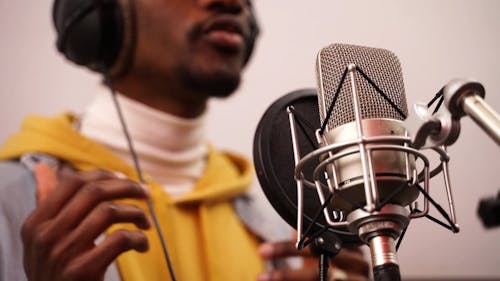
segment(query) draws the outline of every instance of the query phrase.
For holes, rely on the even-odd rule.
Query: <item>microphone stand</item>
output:
[[[319,273],[320,281],[329,281],[328,271],[331,259],[335,257],[339,252],[341,248],[341,240],[334,235],[329,236],[328,233],[325,233],[320,236],[314,239],[310,246],[311,251],[314,255],[319,256]],[[324,235],[328,235],[327,239]]]
[[[500,115],[492,109],[489,105],[484,102],[485,90],[483,86],[478,82],[464,79],[456,79],[451,81],[444,87],[443,92],[445,103],[453,118],[458,120],[465,115],[469,116],[500,146]]]

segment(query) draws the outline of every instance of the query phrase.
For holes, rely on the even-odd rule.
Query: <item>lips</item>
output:
[[[222,16],[208,22],[204,25],[203,32],[210,43],[214,45],[219,48],[230,51],[238,51],[244,48],[245,42],[245,34],[244,29],[241,23],[231,17],[226,16]]]

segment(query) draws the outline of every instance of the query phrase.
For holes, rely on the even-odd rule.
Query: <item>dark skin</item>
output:
[[[113,80],[113,85],[121,94],[154,108],[180,117],[191,118],[198,116],[205,111],[209,97],[227,97],[237,88],[249,48],[246,44],[250,31],[248,21],[250,13],[247,0],[139,0],[135,2],[137,14],[137,44],[132,67],[125,76]],[[107,267],[122,253],[132,250],[143,252],[148,250],[148,239],[140,229],[150,229],[150,223],[144,211],[134,206],[119,203],[115,200],[127,198],[145,200],[148,196],[147,190],[136,183],[102,171],[84,172],[74,171],[66,167],[59,171],[59,182],[55,191],[39,205],[24,223],[22,233],[25,270],[30,281],[102,280]],[[258,276],[258,280],[318,280],[317,264],[299,269],[276,269]],[[335,263],[349,273],[353,280],[364,280],[367,275],[367,265],[359,251],[351,251],[346,254],[339,255]],[[291,256],[304,256],[310,260],[311,254],[306,251],[297,252],[292,242],[263,244],[259,252],[264,260],[271,260]],[[120,230],[106,236],[97,246],[94,242],[109,226],[117,223],[134,223],[139,230]]]
[[[228,96],[236,89],[243,69],[247,46],[243,42],[250,32],[248,24],[249,10],[243,0],[143,0],[136,1],[138,20],[137,46],[133,67],[127,75],[114,82],[118,91],[131,98],[162,111],[187,118],[196,117],[205,111],[208,99],[212,96]],[[209,32],[216,24],[228,26],[227,29],[239,28],[238,32]],[[206,81],[215,81],[217,85],[210,87]],[[222,31],[226,28],[219,26]],[[206,89],[213,88],[212,92]]]
[[[259,275],[257,281],[290,281],[319,280],[318,259],[308,248],[298,251],[295,246],[295,241],[282,241],[284,242],[267,243],[263,243],[258,250],[262,258],[269,261],[289,257],[302,257],[304,261],[304,267],[297,269],[276,269]],[[334,258],[330,265],[329,276],[333,278],[333,272],[336,268],[340,268],[347,276],[347,280],[354,281],[360,281],[367,280],[369,270],[369,266],[364,259],[361,251],[357,248],[343,248]]]
[[[148,195],[146,189],[134,182],[117,178],[112,174],[100,171],[84,172],[75,172],[66,165],[58,172],[59,184],[55,191],[32,212],[23,225],[22,236],[24,247],[24,263],[27,276],[29,280],[102,280],[106,269],[113,260],[120,254],[129,250],[143,252],[148,249],[148,242],[143,232],[121,230],[113,232],[100,245],[95,245],[94,240],[110,226],[116,223],[133,223],[140,229],[150,229],[150,223],[144,212],[136,206],[116,203],[114,200],[126,198],[145,199]]]

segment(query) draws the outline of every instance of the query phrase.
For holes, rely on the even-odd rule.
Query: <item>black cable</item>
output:
[[[316,129],[316,127],[306,119],[302,113],[295,110],[293,111],[295,114],[295,115],[299,117],[300,121],[304,123],[304,124],[310,131],[314,132]]]
[[[437,103],[435,110],[434,108],[433,114],[437,113],[441,106],[444,100],[444,96],[441,96],[441,97],[438,102],[438,105]]]
[[[435,110],[434,108],[433,114],[437,113],[437,112],[440,108],[444,100],[444,88],[443,86],[435,95],[427,104],[427,108],[430,108],[435,101],[439,99],[438,105],[437,103]]]
[[[316,212],[312,219],[312,221],[304,232],[303,237],[298,241],[297,247],[299,250],[307,246],[313,242],[315,238],[319,237],[322,234],[328,229],[328,225],[326,223],[322,229],[311,235],[307,235],[311,232],[312,227],[318,223],[318,219],[321,214],[327,207],[330,203],[333,198],[333,193],[330,193],[326,199],[324,203]],[[368,212],[365,207],[353,202],[349,199],[344,197],[340,192],[336,195],[338,196],[355,207],[355,208],[360,209],[366,212]],[[340,231],[334,229],[333,231],[340,234],[350,234],[352,233],[347,233]],[[310,238],[306,240],[307,236]]]
[[[298,244],[297,248],[300,250],[306,247],[315,242],[315,240],[328,230],[328,225],[325,224],[320,230],[315,233],[311,235],[307,235],[307,231],[305,234],[304,232],[304,238],[301,239]],[[307,240],[306,238],[307,236]]]
[[[447,229],[452,230],[450,231],[454,232],[453,227],[450,226],[434,217],[430,215],[426,215],[426,219],[427,218],[432,221],[442,226]]]
[[[106,76],[106,83],[109,87],[111,94],[122,128],[124,134],[127,142],[137,175],[141,184],[147,184],[143,176],[142,169],[141,169],[137,154],[134,148],[133,143],[131,138],[119,103],[117,99],[117,95],[111,80],[107,74]],[[154,208],[151,198],[148,198],[146,201],[151,216],[163,250],[164,257],[168,267],[171,280],[176,281],[175,273],[173,267],[168,250],[165,238],[161,230],[159,221]]]
[[[330,105],[326,116],[321,127],[320,134],[323,134],[326,128],[326,126],[330,118],[333,111],[333,109],[338,98],[340,92],[343,85],[348,72],[348,67],[346,67],[342,76],[339,84],[337,88],[333,99],[331,104]]]
[[[409,226],[409,224],[407,227],[403,228],[403,229],[397,242],[396,247],[396,251],[398,251],[404,237],[406,233]]]
[[[430,176],[429,178],[431,179],[435,176],[439,174],[443,169],[443,165],[442,163],[435,168],[435,169],[430,172]],[[418,181],[419,183],[424,181],[425,179],[425,171],[421,171],[423,172],[420,172],[418,176],[417,175]],[[447,162],[447,160],[444,161]]]
[[[329,229],[327,223],[318,231],[311,235],[307,235],[311,232],[313,225],[319,224],[318,221],[320,215],[330,203],[333,198],[333,193],[330,193],[322,206],[318,209],[313,217],[311,222],[298,242],[297,247],[299,250],[307,246],[313,242],[318,237],[322,234]],[[363,210],[366,211],[365,207],[354,203],[347,199],[341,196],[345,200],[350,203],[354,206]],[[348,235],[352,232],[346,232],[334,229],[331,230],[334,232],[339,234]]]
[[[426,217],[435,222],[451,230],[453,232],[458,234],[459,230],[451,220],[447,213],[446,212],[425,190],[418,184],[416,184],[416,186],[426,199],[430,201],[431,203],[447,221],[450,225],[447,225],[429,215],[426,215]]]
[[[427,108],[430,108],[435,101],[439,98],[443,96],[443,91],[444,87],[440,89],[431,100],[427,104]]]
[[[140,166],[136,152],[127,127],[124,119],[120,104],[119,103],[116,96],[117,96],[116,92],[113,87],[112,83],[110,79],[107,79],[107,83],[111,89],[112,97],[122,128],[124,134],[128,145],[135,169],[137,173],[138,178],[141,183],[146,184],[146,182],[143,176],[141,167]]]
[[[298,247],[299,249],[304,247],[304,240],[307,235],[311,230],[314,224],[315,225],[316,224],[319,218],[319,217],[324,210],[329,204],[333,196],[333,193],[330,193],[328,197],[322,205],[321,208],[318,209],[313,217],[312,221],[304,233],[304,237],[301,237],[300,241],[299,239]],[[321,233],[317,235],[319,236]]]
[[[406,188],[408,187],[408,183],[412,182],[410,181],[406,181],[400,186],[392,192],[380,203],[379,202],[375,208],[376,211],[379,211],[387,204],[396,196],[400,193]]]
[[[305,136],[307,140],[311,146],[314,150],[318,148],[316,144],[312,138],[307,134],[306,127],[310,130],[314,132],[314,126],[309,122],[297,111],[293,109],[294,117],[295,115],[295,120],[302,132]]]
[[[341,198],[345,201],[352,205],[355,209],[360,209],[366,212],[368,212],[369,211],[365,208],[366,207],[361,205],[356,202],[352,202],[354,201],[350,199],[345,197],[342,193],[343,192],[337,192],[337,194],[336,195]]]
[[[374,83],[362,70],[359,66],[356,66],[356,69],[369,83],[388,103],[404,118],[402,119],[406,119],[408,117],[404,113],[388,96]]]
[[[403,119],[407,118],[406,114],[379,88],[363,71],[359,66],[356,66],[356,69],[368,82],[398,113]],[[323,134],[324,131],[333,111],[334,106],[338,98],[341,89],[345,80],[346,76],[348,72],[348,67],[346,67],[342,76],[339,84],[336,90],[333,100],[328,109],[326,118],[324,119],[321,127],[320,134]]]

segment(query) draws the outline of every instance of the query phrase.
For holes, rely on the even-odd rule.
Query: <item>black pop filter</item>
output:
[[[316,149],[315,132],[320,126],[317,96],[315,89],[302,89],[290,93],[278,99],[266,110],[257,127],[254,139],[253,154],[257,176],[262,189],[268,200],[281,217],[292,227],[297,228],[297,186],[294,177],[295,165],[289,119],[287,111],[287,106],[294,106],[296,114],[296,119],[301,119],[306,126],[302,126],[302,130],[298,130],[298,143],[302,157]],[[315,190],[308,188],[304,188],[304,227],[307,228],[312,222],[315,215],[322,206]],[[346,231],[339,234],[336,230],[329,228],[330,234],[336,234],[345,246],[353,246],[362,244],[357,235],[350,234]],[[326,223],[323,214],[312,227],[312,232],[320,231]],[[311,162],[304,168],[305,174],[311,174],[318,163]]]

